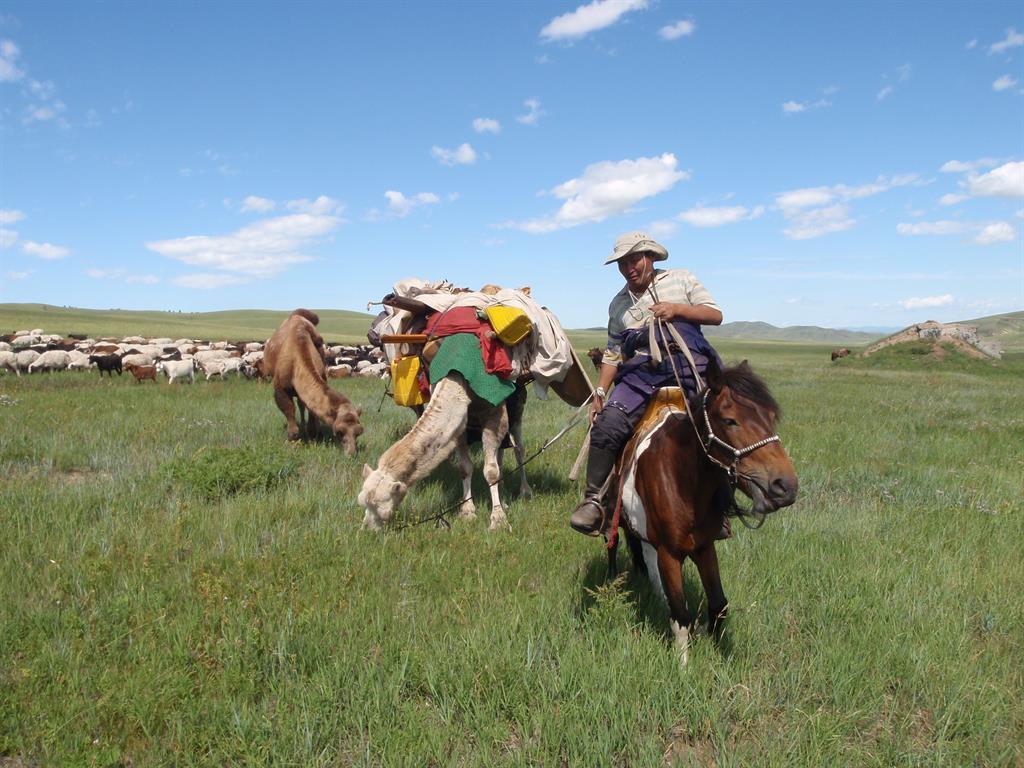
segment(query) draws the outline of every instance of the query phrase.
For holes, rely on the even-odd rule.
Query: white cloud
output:
[[[38,243],[31,241],[25,241],[21,247],[24,252],[42,259],[55,260],[64,258],[71,253],[70,249],[62,246],[55,245],[48,243]]]
[[[995,166],[1000,161],[990,158],[981,158],[981,159],[970,161],[960,161],[954,160],[946,162],[940,167],[940,172],[959,173],[963,173],[973,171],[982,168],[987,168]]]
[[[247,278],[231,275],[207,273],[194,273],[180,276],[172,279],[172,283],[181,287],[200,290],[211,290],[233,285],[242,285],[251,282],[251,278]]]
[[[782,108],[785,113],[799,113],[807,110],[807,105],[803,103],[795,101],[788,101],[783,103]]]
[[[18,236],[18,232],[16,231],[0,227],[0,249],[4,249],[12,247],[17,242]]]
[[[316,201],[300,200],[287,203],[289,208],[307,211],[266,219],[242,228],[231,234],[219,236],[196,235],[167,240],[147,242],[145,247],[167,257],[190,265],[221,270],[251,277],[266,278],[277,274],[295,264],[309,261],[313,258],[302,252],[331,233],[344,221],[335,214],[340,213],[340,206],[329,198],[320,196]],[[175,284],[183,285],[175,279]]]
[[[1017,80],[1008,74],[1006,74],[994,81],[992,85],[993,90],[998,91],[1006,90],[1012,88],[1017,85]]]
[[[783,231],[786,237],[797,240],[811,239],[828,234],[847,230],[855,224],[855,220],[850,217],[849,205],[837,204],[826,207],[813,208],[809,210],[797,209],[792,209],[785,214],[790,223]]]
[[[1007,31],[1007,35],[1002,41],[992,44],[989,49],[989,54],[1001,53],[1013,47],[1018,47],[1024,45],[1024,34],[1017,33],[1015,29],[1011,27]]]
[[[898,223],[897,232],[902,235],[910,236],[933,235],[948,235],[959,234],[973,229],[975,225],[965,222],[945,220],[931,222],[907,223]]]
[[[251,195],[245,198],[241,207],[241,212],[248,212],[252,211],[262,213],[266,213],[272,211],[276,206],[276,202],[270,199]]]
[[[23,122],[27,124],[34,122],[45,122],[53,120],[57,121],[66,126],[68,124],[60,116],[67,110],[65,105],[62,101],[58,100],[51,103],[35,104],[28,105],[24,113]]]
[[[945,306],[953,303],[954,299],[953,294],[946,294],[942,295],[929,297],[913,297],[896,302],[905,309],[918,309]]]
[[[972,175],[968,177],[968,187],[971,195],[981,197],[1024,197],[1024,162],[1009,162],[981,176]]]
[[[478,133],[488,133],[499,134],[501,129],[499,121],[491,118],[477,118],[473,120],[472,127]]]
[[[529,110],[527,114],[516,117],[517,122],[527,125],[536,125],[540,117],[546,113],[541,109],[539,99],[531,98],[524,101],[524,104]]]
[[[437,146],[433,146],[431,150],[431,155],[441,163],[448,166],[463,165],[467,165],[475,163],[477,156],[475,151],[470,144],[464,143],[453,150],[448,149]]]
[[[140,275],[128,274],[125,269],[107,269],[109,270],[91,268],[85,270],[85,274],[89,277],[94,279],[113,280],[119,280],[129,284],[146,284],[150,285],[159,283],[160,279],[156,276],[152,275]]]
[[[788,191],[776,195],[775,203],[782,211],[789,224],[782,232],[791,239],[809,239],[851,228],[855,223],[846,201],[877,195],[893,188],[922,183],[916,173],[891,177],[880,176],[873,182],[857,186],[850,186],[842,183],[827,187],[816,187]]]
[[[949,206],[957,204],[969,198],[968,195],[957,193],[948,193],[939,198],[939,204],[943,206]]]
[[[590,4],[579,6],[575,11],[556,17],[541,30],[540,37],[547,41],[580,39],[590,33],[613,25],[626,13],[647,8],[648,4],[647,0],[594,0]]]
[[[523,222],[512,222],[505,225],[518,228],[531,233],[543,233],[595,222],[623,213],[642,200],[670,189],[678,180],[689,178],[689,172],[678,171],[676,156],[670,152],[660,156],[630,160],[600,162],[588,166],[580,177],[564,182],[551,190],[550,194],[565,201],[559,210],[551,215]]]
[[[289,201],[285,203],[285,207],[289,210],[296,211],[316,216],[336,216],[342,213],[344,206],[337,201],[329,197],[320,195],[313,202],[305,198]]]
[[[969,40],[965,45],[966,50],[971,50],[976,47],[978,42],[976,38]]]
[[[4,278],[11,280],[20,280],[27,279],[32,273],[28,271],[9,271],[4,274]]]
[[[910,79],[912,66],[908,63],[906,63],[897,67],[897,75],[900,82],[906,81]]]
[[[717,227],[758,218],[764,213],[764,206],[758,206],[751,210],[743,206],[719,207],[711,207],[697,206],[679,214],[675,218],[696,227],[705,228]]]
[[[883,100],[890,95],[894,90],[892,86],[886,85],[876,94],[876,99],[880,101]]]
[[[24,77],[25,71],[19,68],[17,61],[20,56],[20,51],[17,45],[11,40],[0,40],[0,82],[15,82]]]
[[[974,243],[981,245],[988,245],[1003,242],[1013,241],[1016,237],[1016,233],[1013,227],[1007,222],[996,222],[985,225],[980,232],[973,240]]]
[[[411,197],[407,197],[400,192],[392,190],[388,190],[384,194],[389,203],[389,210],[395,217],[404,218],[415,207],[428,204],[436,204],[440,202],[439,198],[436,194],[428,192],[421,192]]]
[[[692,35],[696,27],[695,23],[691,20],[681,20],[662,27],[658,33],[661,38],[665,40],[674,40],[684,36]]]
[[[21,210],[7,209],[0,209],[0,225],[12,224],[22,220],[25,218],[25,214]]]
[[[825,205],[833,200],[834,194],[829,187],[817,187],[815,188],[807,188],[785,192],[776,196],[775,202],[785,212],[796,209],[801,209],[807,207]]]

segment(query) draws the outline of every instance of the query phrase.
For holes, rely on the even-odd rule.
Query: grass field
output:
[[[829,363],[825,346],[719,343],[726,360],[750,359],[786,409],[779,431],[801,477],[800,499],[755,532],[740,527],[718,550],[731,612],[722,642],[699,638],[682,670],[668,638],[666,615],[643,578],[606,585],[603,547],[566,526],[580,488],[566,479],[583,435],[579,428],[528,465],[534,499],[515,498],[516,478],[505,482],[512,532],[488,534],[485,484],[476,479],[477,521],[379,534],[359,531],[361,470],[413,424],[410,413],[384,401],[380,381],[346,379],[340,385],[363,409],[367,431],[354,461],[330,445],[288,445],[268,384],[238,380],[169,387],[83,373],[0,378],[0,540],[0,766],[228,765],[1008,766],[1024,764],[1024,518],[1022,514],[1024,365],[919,360],[913,355]],[[415,520],[450,505],[458,495],[457,471],[449,464],[411,491],[400,512]],[[530,396],[525,427],[528,452],[566,423],[573,409]],[[702,597],[694,568],[685,571],[692,606]]]

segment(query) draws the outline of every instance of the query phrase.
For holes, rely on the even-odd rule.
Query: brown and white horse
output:
[[[644,418],[624,452],[620,473],[621,519],[637,570],[643,562],[652,585],[667,600],[675,642],[685,665],[693,616],[688,608],[683,587],[682,564],[688,556],[696,564],[708,602],[709,630],[716,634],[726,613],[727,603],[720,577],[714,539],[722,527],[724,512],[715,501],[726,481],[752,499],[752,514],[763,515],[794,503],[799,485],[794,468],[774,429],[780,406],[746,362],[721,371],[713,360],[707,369],[708,388],[691,400],[687,416],[680,388],[661,389],[650,404]],[[609,574],[615,574],[616,542],[613,529],[609,546]]]

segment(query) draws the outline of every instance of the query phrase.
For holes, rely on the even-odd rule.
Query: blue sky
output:
[[[1024,309],[1024,5],[1018,2],[913,3],[751,2],[682,3],[651,0],[490,3],[34,2],[0,2],[0,301],[111,308],[195,311],[306,306],[364,311],[399,279],[415,276],[477,288],[484,284],[526,285],[570,327],[603,326],[609,299],[623,283],[614,267],[601,265],[619,232],[644,228],[667,246],[670,265],[692,269],[716,297],[726,319],[843,327],[899,327],[927,319],[950,321]]]

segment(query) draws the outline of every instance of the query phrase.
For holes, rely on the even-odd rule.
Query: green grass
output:
[[[120,310],[94,310],[38,304],[0,304],[0,334],[41,327],[45,332],[64,335],[83,334],[93,337],[136,335],[159,337],[241,341],[265,340],[272,334],[291,311],[255,310],[238,310],[198,313]],[[320,318],[319,330],[329,343],[364,344],[372,315],[342,310],[315,309]]]
[[[684,671],[671,648],[665,611],[642,578],[605,585],[604,549],[567,528],[580,487],[566,479],[583,435],[579,428],[528,465],[534,499],[516,498],[514,476],[504,484],[512,533],[487,533],[487,493],[479,473],[475,480],[478,520],[378,534],[359,530],[361,470],[413,424],[410,412],[381,399],[381,382],[348,379],[340,386],[362,409],[367,430],[355,460],[330,444],[288,445],[268,384],[237,380],[156,387],[84,373],[0,378],[0,628],[0,765],[426,765],[1009,766],[1024,762],[1024,515],[1022,511],[1024,363],[916,367],[906,360],[828,362],[828,346],[719,343],[728,361],[749,358],[785,408],[780,433],[801,477],[800,499],[755,533],[741,527],[718,549],[731,612],[723,642],[696,641]],[[400,511],[410,520],[426,517],[458,500],[457,471],[450,463],[412,490]],[[524,433],[530,453],[567,421],[573,409],[530,396]],[[702,596],[694,567],[686,566],[687,587],[693,607]]]

